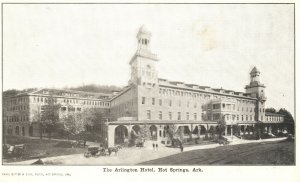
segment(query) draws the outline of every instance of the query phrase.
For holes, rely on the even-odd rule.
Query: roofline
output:
[[[159,86],[164,87],[176,88],[177,89],[189,90],[198,92],[202,92],[212,94],[222,95],[227,96],[231,96],[235,97],[248,99],[253,100],[257,100],[257,98],[249,97],[242,96],[229,94],[225,93],[214,92],[210,91],[203,90],[190,88],[185,88],[173,86],[171,86],[159,84]],[[235,92],[237,93],[241,93],[245,94],[242,92]]]
[[[286,116],[283,114],[273,113],[269,112],[265,112],[265,115],[271,115],[282,116]]]
[[[197,121],[189,120],[191,121],[185,120],[176,121],[170,120],[125,120],[121,121],[114,121],[108,122],[108,125],[128,124],[132,125],[137,124],[218,124],[218,122],[216,121]]]
[[[122,95],[131,89],[133,87],[130,85],[128,85],[127,88],[125,86],[124,90],[121,91],[116,95],[109,99],[109,103],[110,102],[118,97]]]

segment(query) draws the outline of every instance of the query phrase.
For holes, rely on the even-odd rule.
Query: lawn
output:
[[[56,156],[74,154],[83,153],[87,150],[83,148],[73,148],[68,145],[68,142],[63,142],[45,139],[42,140],[38,139],[31,139],[22,137],[14,136],[4,136],[5,138],[4,142],[11,145],[20,144],[25,144],[25,152],[21,158],[15,158],[5,157],[3,158],[3,162],[13,162],[31,159],[36,159],[40,157],[42,158]]]
[[[162,158],[141,163],[141,165],[295,165],[295,145],[294,141],[279,141],[275,142],[267,142],[246,144],[222,146],[216,148],[208,149],[197,150],[185,152]]]

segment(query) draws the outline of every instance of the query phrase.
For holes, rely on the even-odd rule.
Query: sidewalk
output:
[[[153,151],[152,147],[138,148],[125,148],[121,150],[117,156],[114,153],[110,156],[105,156],[85,158],[83,154],[79,154],[60,156],[44,158],[41,160],[52,165],[136,165],[136,164],[168,156],[175,154],[180,153],[180,148],[172,148],[160,146],[159,147],[158,151]],[[273,141],[278,141],[286,139],[286,137],[281,138],[276,138],[257,140],[235,140],[228,145],[234,145],[250,143],[268,142]],[[209,145],[204,145],[185,147],[184,152],[195,150],[203,149],[207,149],[219,147],[222,147],[222,145],[216,144],[207,144]],[[34,160],[30,160],[18,162],[10,163],[4,163],[7,165],[29,165],[38,160],[36,159]]]

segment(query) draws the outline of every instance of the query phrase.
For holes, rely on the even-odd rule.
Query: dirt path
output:
[[[295,163],[294,152],[294,142],[278,141],[270,141],[272,142],[251,143],[238,145],[217,147],[217,148],[199,150],[195,150],[158,159],[142,163],[140,165],[206,165],[208,164],[213,165],[236,164],[243,164],[248,165],[252,164],[259,165],[259,164],[264,165],[292,165]]]

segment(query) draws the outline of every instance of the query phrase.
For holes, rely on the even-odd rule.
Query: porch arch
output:
[[[115,144],[124,144],[126,138],[127,140],[128,136],[128,131],[127,127],[124,126],[124,125],[120,125],[116,127],[114,131],[114,137],[115,135],[114,140]]]
[[[131,136],[132,138],[136,138],[140,135],[141,131],[141,127],[138,125],[134,125],[132,128],[131,132]]]
[[[158,130],[156,126],[155,125],[151,125],[149,129],[150,131],[150,136],[152,140],[157,140]]]

